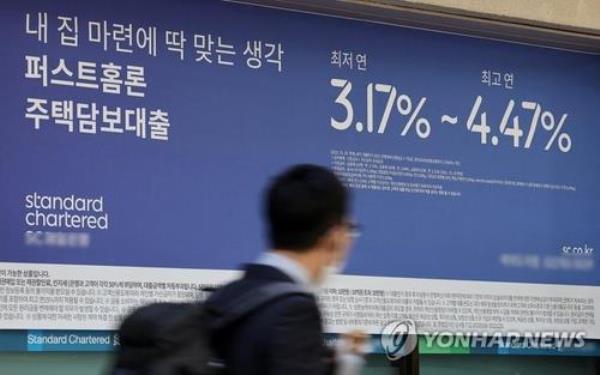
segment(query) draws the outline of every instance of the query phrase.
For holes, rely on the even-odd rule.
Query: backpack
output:
[[[276,282],[253,290],[241,296],[222,312],[216,312],[209,309],[202,303],[153,303],[136,309],[123,320],[119,330],[120,345],[112,375],[212,375],[226,373],[226,364],[216,356],[210,345],[211,332],[222,329],[248,315],[260,307],[279,298],[292,295],[308,295],[309,293],[296,284],[288,282]]]

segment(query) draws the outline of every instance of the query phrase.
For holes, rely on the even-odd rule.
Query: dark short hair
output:
[[[342,223],[348,213],[349,207],[349,193],[346,187],[330,169],[315,165],[304,164],[293,166],[274,178],[266,190],[264,200],[264,212],[268,227],[268,233],[272,248],[300,251],[307,249],[315,245],[321,236],[334,226]]]

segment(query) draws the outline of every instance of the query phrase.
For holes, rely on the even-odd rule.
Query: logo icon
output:
[[[416,347],[418,338],[417,336],[415,323],[411,320],[406,320],[402,321],[392,321],[382,328],[380,340],[387,357],[391,361],[396,361],[403,357],[412,353]]]

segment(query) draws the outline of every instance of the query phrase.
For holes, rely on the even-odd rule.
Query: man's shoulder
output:
[[[284,284],[297,285],[297,288],[290,288],[290,293],[281,293],[280,298],[275,298],[260,309],[261,311],[273,309],[279,309],[284,313],[290,306],[300,308],[312,307],[318,310],[315,296],[307,290],[303,290],[301,286],[295,284],[293,280],[282,272],[271,266],[250,264],[246,268],[243,277],[227,284],[220,288],[208,298],[205,305],[215,311],[219,311],[224,313],[235,305],[241,300],[250,296],[253,292],[273,286],[275,284],[279,285]]]
[[[320,312],[315,296],[311,293],[288,293],[274,299],[247,313],[233,323],[214,331],[219,342],[232,344],[232,340],[240,345],[244,344],[258,348],[267,345],[274,337],[291,336],[302,334],[308,337],[320,337],[322,329]],[[258,277],[245,277],[232,282],[219,289],[206,301],[205,306],[212,315],[216,322],[240,307],[239,301],[248,296],[254,291],[278,283],[287,283],[294,285],[293,281],[289,279],[287,281]]]
[[[303,292],[285,295],[270,301],[232,324],[212,332],[212,339],[216,352],[230,364],[233,374],[249,374],[282,373],[278,369],[281,364],[291,365],[300,362],[302,368],[308,365],[311,370],[303,373],[320,373],[322,350],[322,331],[320,314],[315,295]],[[259,288],[278,283],[295,284],[291,279],[277,274],[278,270],[273,271],[264,268],[252,273],[222,287],[210,297],[206,304],[217,308],[226,314],[239,298]],[[303,359],[296,359],[300,354]],[[316,367],[319,371],[311,371]]]
[[[235,332],[235,339],[248,340],[259,345],[264,344],[263,340],[271,341],[276,337],[282,336],[292,338],[300,335],[304,337],[319,337],[322,332],[321,315],[315,296],[308,293],[290,293],[274,298],[245,314],[228,328]],[[224,295],[218,296],[208,303],[220,309],[220,313],[226,316],[236,305],[237,297],[243,293],[242,291],[250,292],[257,286],[251,286],[246,282],[241,280],[234,284],[226,285],[222,291]],[[261,287],[268,286],[265,282]]]

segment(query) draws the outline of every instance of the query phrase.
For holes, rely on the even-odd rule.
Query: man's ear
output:
[[[338,231],[337,226],[332,226],[323,234],[319,240],[319,247],[324,249],[329,253],[335,251],[337,244]]]
[[[328,232],[329,233],[330,241],[330,248],[335,254],[337,251],[340,247],[342,243],[344,234],[344,228],[340,225],[336,225],[332,227],[331,227]]]

